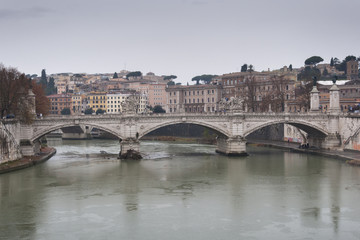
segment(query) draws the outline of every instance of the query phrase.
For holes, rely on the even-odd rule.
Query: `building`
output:
[[[166,90],[167,84],[163,83],[156,83],[152,84],[149,84],[148,89],[148,102],[149,106],[155,107],[156,105],[160,105],[161,107],[165,109],[166,108],[167,100],[167,95]]]
[[[352,80],[358,80],[359,78],[359,65],[357,60],[351,60],[346,63],[346,67],[347,79]]]
[[[82,94],[73,94],[72,97],[72,112],[75,114],[79,114],[84,113],[85,110],[87,106],[87,100],[86,95]]]
[[[357,105],[360,104],[360,85],[358,84],[350,84],[354,81],[346,80],[340,80],[336,82],[337,85],[340,90],[340,105],[341,111],[345,112],[349,111],[349,108]],[[332,87],[333,83],[332,81],[318,81],[318,85],[317,87],[319,92],[320,107],[321,111],[325,112],[330,106],[330,94],[329,89]]]
[[[187,86],[175,85],[166,87],[167,98],[167,102],[165,110],[170,113],[187,112],[201,112],[199,113],[208,112],[213,112],[218,111],[218,103],[222,96],[222,85],[215,85],[207,84],[205,85],[193,85]]]
[[[107,92],[89,92],[91,93],[87,94],[88,108],[92,108],[95,113],[98,109],[101,109],[106,112],[107,112]]]
[[[107,101],[107,113],[112,114],[118,114],[122,112],[122,108],[121,103],[125,101],[131,94],[118,93],[114,93],[112,94],[108,94],[106,95]]]
[[[297,78],[295,74],[290,71],[286,68],[283,70],[278,70],[271,72],[240,72],[228,74],[224,74],[221,79],[221,84],[223,88],[222,96],[228,99],[234,97],[243,98],[248,109],[248,111],[260,112],[269,111],[286,111],[285,106],[289,103],[295,101],[295,91]]]
[[[64,94],[53,94],[55,95],[51,95],[47,96],[50,102],[50,109],[49,113],[52,114],[60,115],[62,110],[65,108],[72,109],[72,98],[70,95]]]

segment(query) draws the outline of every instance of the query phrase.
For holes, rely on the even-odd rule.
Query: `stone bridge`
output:
[[[348,145],[358,141],[360,130],[360,119],[359,115],[352,115],[341,113],[339,101],[339,90],[335,83],[330,90],[330,107],[328,113],[323,113],[319,111],[319,98],[317,89],[314,87],[311,93],[311,104],[310,111],[306,113],[275,113],[271,112],[263,113],[251,113],[238,109],[233,108],[233,110],[226,113],[206,113],[201,114],[189,113],[153,114],[139,115],[132,113],[125,114],[79,115],[46,117],[42,119],[35,119],[31,125],[26,125],[12,122],[12,131],[7,131],[3,134],[8,135],[12,132],[12,138],[15,139],[20,147],[22,155],[28,156],[36,154],[40,148],[40,139],[47,134],[55,130],[66,127],[79,126],[84,129],[92,128],[94,127],[110,133],[120,138],[121,154],[125,153],[129,150],[139,151],[141,138],[147,134],[161,127],[182,123],[200,125],[211,129],[218,133],[216,151],[228,155],[246,155],[246,137],[255,131],[270,125],[282,123],[292,125],[302,130],[307,133],[307,140],[310,146],[326,149],[344,149]],[[5,131],[6,122],[1,126],[0,133]]]
[[[52,131],[66,127],[76,126],[93,128],[94,127],[110,133],[116,136],[120,139],[121,152],[123,153],[130,149],[139,151],[139,142],[143,136],[159,128],[170,125],[183,123],[192,124],[203,126],[211,129],[218,133],[217,144],[217,152],[223,153],[229,155],[241,155],[246,154],[246,137],[255,131],[270,125],[284,123],[292,125],[304,131],[308,134],[308,141],[310,145],[320,148],[341,148],[350,137],[352,133],[359,131],[360,123],[360,118],[354,117],[344,114],[332,114],[314,113],[310,112],[308,113],[246,113],[208,114],[185,114],[131,115],[112,114],[50,117],[35,120],[32,125],[20,125],[20,138],[22,145],[21,147],[24,155],[32,155],[38,151],[39,145],[39,139]]]

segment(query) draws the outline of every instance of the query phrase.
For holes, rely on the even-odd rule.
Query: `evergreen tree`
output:
[[[57,90],[55,86],[54,78],[52,77],[50,77],[47,85],[45,91],[46,95],[56,94],[57,92]]]
[[[47,85],[47,79],[45,69],[42,69],[40,82],[43,86],[45,89]]]
[[[118,77],[118,75],[116,71],[113,76],[114,79],[117,79]]]
[[[71,110],[69,108],[65,108],[61,110],[61,115],[70,115],[71,114]]]
[[[333,56],[330,61],[330,66],[333,67],[334,65],[334,61]]]
[[[157,105],[153,108],[153,113],[165,113],[166,111],[161,107],[163,106]]]
[[[293,69],[292,64],[289,65],[289,70],[292,71]]]
[[[241,70],[241,72],[246,72],[248,67],[247,64],[243,64],[245,65],[242,65]]]

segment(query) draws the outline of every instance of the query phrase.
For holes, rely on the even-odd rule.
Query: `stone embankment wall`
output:
[[[344,119],[340,122],[340,126],[342,126],[340,134],[343,136],[350,136],[345,139],[342,139],[343,148],[346,150],[351,150],[360,151],[360,115],[352,115],[351,117]]]
[[[16,121],[8,121],[4,122],[0,122],[0,164],[9,161],[20,159],[22,156],[20,149],[19,142],[16,140],[19,139],[20,133],[20,126],[18,122]]]

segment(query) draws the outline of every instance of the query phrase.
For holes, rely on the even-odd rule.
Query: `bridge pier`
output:
[[[339,135],[335,134],[329,134],[329,135],[325,137],[319,136],[315,136],[309,135],[308,138],[308,142],[311,148],[312,145],[313,146],[320,149],[336,149],[341,146],[341,139]]]
[[[128,138],[120,141],[120,145],[121,149],[119,154],[119,158],[122,159],[133,159],[138,160],[142,158],[142,157],[139,151],[140,147],[140,142],[138,139],[134,138]]]
[[[40,153],[41,145],[41,144],[40,140],[36,140],[33,142],[32,142],[29,140],[20,140],[20,150],[23,156],[33,156]]]
[[[246,149],[246,140],[239,136],[235,136],[237,137],[224,138],[226,137],[218,137],[217,140],[217,145],[216,152],[222,154],[229,156],[247,156]]]

